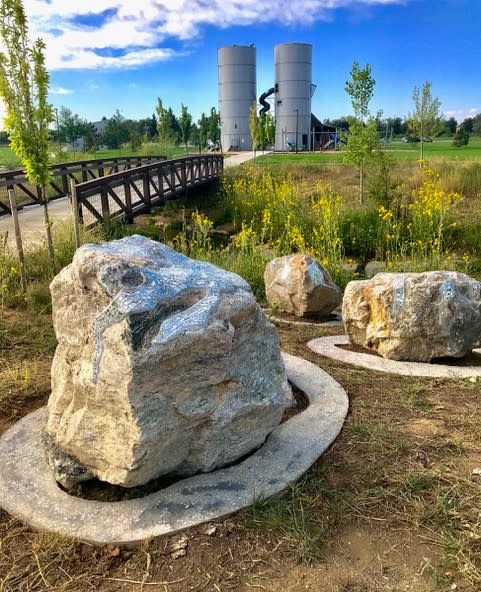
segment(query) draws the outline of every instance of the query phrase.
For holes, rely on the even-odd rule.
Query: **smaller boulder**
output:
[[[446,356],[458,358],[466,355],[481,344],[481,283],[461,273],[445,271],[434,271],[422,273],[379,273],[370,280],[352,281],[346,286],[342,309],[343,321],[351,342],[372,350],[386,358],[409,361],[428,362],[433,358]]]
[[[373,260],[368,262],[365,267],[364,271],[366,278],[370,279],[379,273],[385,272],[387,270],[387,266],[386,262],[382,261]]]
[[[311,316],[326,317],[342,302],[342,293],[332,280],[327,270],[312,257],[302,254],[293,255],[275,258],[267,264],[264,274],[266,296],[269,306],[274,307],[283,312],[291,313],[298,317]]]

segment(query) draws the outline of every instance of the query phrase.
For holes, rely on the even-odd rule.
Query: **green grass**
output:
[[[60,157],[52,158],[51,163],[110,158],[132,156],[165,155],[169,158],[185,155],[185,148],[182,146],[168,146],[153,143],[142,146],[138,151],[133,151],[127,147],[123,147],[118,149],[100,150],[93,153],[87,153],[80,151],[61,153]],[[8,170],[17,168],[21,168],[21,164],[9,146],[0,146],[0,167]],[[58,153],[58,145],[51,145],[52,153]]]
[[[459,148],[453,147],[451,139],[438,139],[430,143],[424,143],[424,160],[441,159],[452,161],[481,159],[481,137],[475,137],[470,139],[469,145]],[[344,158],[343,153],[343,149],[339,151],[322,152],[313,152],[281,154],[270,154],[257,157],[256,161],[260,164],[306,163],[342,163]],[[387,151],[392,155],[395,160],[418,160],[420,156],[419,144],[403,143],[399,140],[393,142]]]

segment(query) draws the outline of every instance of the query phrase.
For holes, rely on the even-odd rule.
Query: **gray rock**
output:
[[[312,257],[302,254],[275,258],[267,264],[264,274],[266,297],[268,304],[272,307],[299,317],[309,316],[326,317],[342,302],[342,295],[340,289],[335,285],[326,269]]]
[[[373,260],[368,262],[365,267],[364,271],[366,278],[370,279],[378,273],[386,272],[387,266],[386,262]]]
[[[247,283],[240,277],[204,262],[194,261],[161,244],[138,235],[102,245],[86,245],[77,250],[72,263],[60,272],[51,285],[54,326],[58,343],[52,367],[52,392],[48,405],[48,418],[43,437],[49,461],[59,482],[68,487],[92,475],[111,483],[132,488],[164,474],[184,475],[213,469],[231,463],[259,446],[278,424],[292,397],[281,358],[277,334],[257,304]]]
[[[427,362],[433,358],[448,356],[457,358],[466,355],[481,344],[481,287],[479,282],[461,273],[445,271],[435,271],[422,273],[381,273],[369,280],[349,282],[345,291],[342,310],[343,321],[351,342],[375,351],[384,357],[396,360]]]
[[[357,262],[353,262],[355,263],[343,263],[342,266],[343,271],[344,271],[352,276],[357,275],[363,274],[364,270],[361,264]]]

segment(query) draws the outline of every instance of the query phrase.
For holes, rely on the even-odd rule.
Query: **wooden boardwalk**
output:
[[[78,210],[80,221],[87,226],[100,222],[107,218],[112,219],[120,216],[130,222],[139,214],[150,211],[152,207],[174,198],[179,194],[216,180],[223,174],[223,155],[217,154],[187,156],[150,164],[77,184],[74,189],[78,203]]]
[[[94,173],[87,173],[91,178],[76,184],[76,192],[79,205],[79,217],[87,226],[102,220],[106,215],[110,218],[121,216],[130,220],[154,206],[159,205],[185,191],[215,180],[223,173],[223,157],[217,154],[187,156],[171,160],[163,160],[142,164],[136,158],[136,165],[125,163],[124,169],[97,177]],[[43,241],[45,236],[42,208],[32,199],[19,213],[22,236],[25,245]],[[49,213],[54,223],[72,219],[71,197],[63,195],[49,203]],[[8,233],[8,244],[14,246],[14,235],[12,218],[9,214],[0,216],[0,235]],[[249,153],[227,159],[233,165],[253,157]],[[67,171],[66,176],[67,180],[77,180],[79,176],[66,165],[62,165]],[[85,160],[80,163],[69,163],[88,171]],[[21,183],[17,175],[16,191]],[[103,172],[111,172],[105,166]],[[80,178],[85,178],[84,172]],[[117,162],[118,167],[123,166]]]

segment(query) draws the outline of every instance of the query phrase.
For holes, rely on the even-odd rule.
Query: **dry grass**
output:
[[[0,513],[0,592],[64,591],[68,592],[138,590],[181,592],[188,590],[225,591],[267,590],[271,592],[313,590],[328,592],[400,592],[409,586],[418,592],[455,589],[466,591],[481,589],[481,498],[479,494],[479,477],[471,472],[480,466],[481,419],[478,404],[480,384],[467,381],[408,378],[377,374],[321,358],[306,350],[305,341],[323,332],[315,328],[282,326],[280,330],[284,349],[313,361],[331,373],[349,392],[351,407],[344,429],[332,447],[287,494],[275,500],[260,500],[249,510],[217,523],[209,535],[204,525],[187,531],[186,556],[174,560],[169,549],[180,535],[148,541],[140,548],[95,547],[44,533],[36,533],[5,513]],[[1,410],[4,429],[22,414],[44,402],[49,382],[42,377],[38,393],[29,397],[22,370],[37,351],[38,340],[49,342],[46,332],[51,331],[47,317],[33,329],[32,320],[24,310],[22,321],[11,311],[2,319],[3,345],[13,346],[19,370],[11,370],[11,389]],[[12,329],[15,325],[30,334],[31,343]],[[1,353],[12,364],[12,346]],[[44,353],[46,362],[53,356],[51,347]]]

